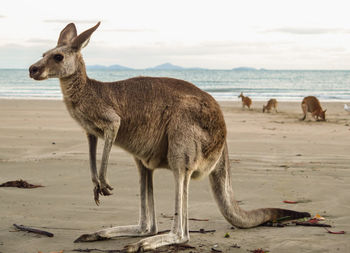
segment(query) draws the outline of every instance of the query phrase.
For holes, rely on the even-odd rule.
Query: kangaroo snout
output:
[[[32,66],[34,65],[30,66],[29,71],[30,76],[32,79],[35,75],[35,74],[39,72],[39,68],[36,66]]]
[[[44,68],[37,65],[32,65],[31,67],[30,65],[29,72],[29,76],[34,79],[36,80],[40,80],[47,79],[40,76],[42,76],[43,69]]]

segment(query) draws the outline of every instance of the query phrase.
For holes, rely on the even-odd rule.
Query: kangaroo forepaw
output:
[[[112,187],[108,184],[107,183],[103,184],[100,183],[100,184],[95,185],[93,192],[94,192],[94,198],[96,205],[99,205],[100,203],[99,199],[99,195],[106,196],[111,195],[113,194],[109,191],[113,190],[113,187]]]
[[[94,199],[97,206],[99,206],[100,203],[99,198],[99,187],[95,186],[93,191],[94,193]]]

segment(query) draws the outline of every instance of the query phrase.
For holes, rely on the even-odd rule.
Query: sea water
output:
[[[210,94],[216,99],[220,101],[229,101],[238,100],[237,96],[242,92],[256,101],[265,101],[271,98],[275,98],[280,101],[301,101],[303,97],[311,95],[318,97],[322,101],[350,101],[350,71],[319,70],[315,71],[305,70],[245,70],[241,71],[233,70],[203,70],[199,69],[187,70],[87,70],[88,77],[102,81],[116,81],[138,76],[171,77],[189,81]],[[47,99],[62,99],[58,78],[41,81],[36,81],[29,78],[28,70],[22,69],[0,69],[0,98]]]

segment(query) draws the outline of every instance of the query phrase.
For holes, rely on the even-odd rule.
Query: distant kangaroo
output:
[[[244,109],[245,106],[248,107],[249,110],[252,103],[252,101],[248,96],[244,96],[242,92],[241,93],[238,97],[239,98],[241,98],[242,102],[242,108]]]
[[[59,78],[65,104],[70,114],[82,127],[86,132],[89,145],[90,166],[96,204],[99,204],[99,195],[110,195],[112,189],[106,177],[108,160],[112,145],[119,146],[133,155],[140,175],[140,219],[138,225],[111,227],[93,233],[81,235],[75,242],[102,240],[122,236],[139,236],[154,235],[126,247],[126,252],[134,252],[149,250],[166,245],[183,243],[189,241],[188,202],[189,183],[191,178],[200,178],[209,175],[214,196],[223,215],[232,225],[243,228],[253,227],[269,221],[288,216],[292,218],[309,217],[310,213],[274,208],[267,208],[248,211],[241,209],[235,200],[231,185],[231,174],[226,141],[227,132],[223,115],[217,102],[207,93],[188,82],[171,78],[137,77],[121,81],[104,83],[88,78],[80,50],[87,45],[92,34],[98,27],[100,23],[78,35],[75,26],[72,22],[61,31],[56,47],[43,54],[43,58],[29,68],[30,76],[36,80],[43,80],[49,78]],[[158,168],[167,168],[173,173],[175,180],[175,206],[173,223],[169,234],[158,234],[153,194],[153,171]],[[96,147],[98,138],[105,139],[100,170],[97,174],[96,157]]]
[[[277,107],[278,103],[276,99],[271,99],[269,100],[268,101],[266,107],[264,104],[263,107],[263,114],[265,111],[270,112],[272,109],[273,107],[276,113],[277,111]]]
[[[309,96],[304,98],[301,104],[302,109],[304,114],[303,118],[300,120],[305,120],[306,118],[307,112],[310,112],[315,119],[315,120],[320,121],[325,121],[325,114],[326,110],[323,111],[319,101],[316,97],[312,96]]]

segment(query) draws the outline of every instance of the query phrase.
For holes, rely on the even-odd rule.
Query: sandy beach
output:
[[[220,103],[225,116],[228,132],[229,157],[231,162],[233,187],[241,206],[247,210],[262,207],[277,207],[309,212],[313,215],[318,214],[326,218],[326,223],[332,225],[331,231],[346,231],[346,234],[329,234],[323,227],[288,226],[283,228],[263,227],[248,229],[232,229],[220,213],[213,198],[208,180],[192,181],[190,187],[189,217],[199,219],[204,219],[209,221],[190,221],[190,230],[217,230],[213,233],[204,234],[192,233],[189,245],[196,247],[182,252],[211,252],[214,246],[223,252],[246,252],[260,248],[270,252],[348,252],[350,245],[350,114],[344,111],[342,103],[321,101],[323,109],[327,109],[327,122],[316,122],[310,119],[303,122],[298,119],[302,117],[300,102],[279,102],[278,113],[262,113],[262,102],[253,102],[253,111],[243,110],[239,101]],[[138,219],[139,199],[138,174],[132,156],[117,147],[112,148],[108,170],[108,178],[114,189],[112,196],[100,198],[101,206],[96,206],[93,198],[88,159],[87,141],[84,132],[69,115],[62,101],[36,100],[11,100],[1,99],[0,104],[0,184],[12,180],[22,179],[34,184],[40,184],[46,187],[32,189],[0,188],[0,253],[46,253],[54,251],[74,252],[74,249],[89,249],[113,250],[121,249],[127,244],[137,242],[140,238],[124,238],[88,243],[72,243],[81,234],[96,231],[109,226],[136,224]],[[174,206],[173,176],[168,170],[157,170],[154,181],[156,205],[159,230],[169,230]],[[18,232],[13,226],[14,222],[54,233],[52,238],[25,232]],[[98,156],[100,162],[103,141],[99,141]],[[285,204],[284,200],[301,202],[297,204]],[[227,232],[230,236],[225,238]]]

